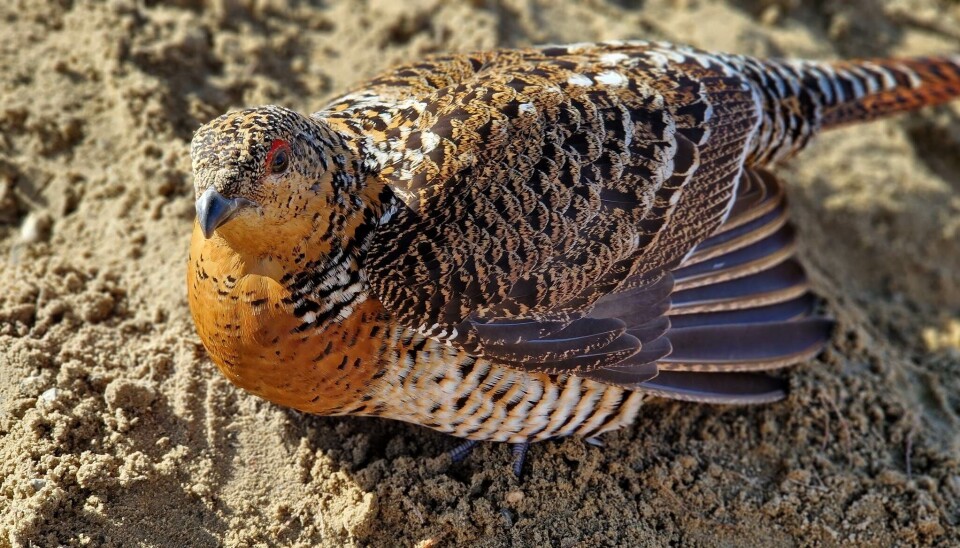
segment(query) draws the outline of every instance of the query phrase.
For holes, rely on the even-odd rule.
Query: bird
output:
[[[796,239],[781,180],[772,167],[801,150],[822,131],[946,102],[960,94],[960,56],[834,61],[763,59],[653,41],[614,41],[437,55],[387,70],[307,116],[276,104],[229,112],[198,128],[190,146],[197,208],[186,275],[190,310],[200,339],[212,360],[232,383],[271,402],[312,414],[374,416],[417,424],[461,439],[449,455],[458,462],[480,441],[512,443],[512,469],[519,477],[529,444],[573,435],[598,444],[600,435],[633,423],[650,397],[719,404],[762,404],[786,398],[788,383],[778,371],[813,359],[829,345],[834,326],[796,257]]]

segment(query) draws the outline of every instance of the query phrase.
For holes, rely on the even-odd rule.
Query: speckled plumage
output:
[[[273,401],[312,413],[371,415],[413,422],[467,439],[521,443],[569,435],[594,436],[630,423],[648,394],[698,401],[745,403],[772,401],[784,396],[782,383],[759,372],[796,364],[817,354],[829,339],[831,322],[816,315],[803,271],[792,257],[794,244],[781,184],[765,167],[801,149],[819,130],[949,100],[960,92],[960,69],[956,58],[826,63],[767,61],[648,42],[615,42],[444,56],[393,69],[308,117],[274,105],[226,114],[198,130],[192,149],[199,220],[194,232],[187,278],[191,308],[203,343],[231,382]]]

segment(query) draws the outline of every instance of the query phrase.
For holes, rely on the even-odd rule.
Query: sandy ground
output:
[[[785,403],[750,409],[666,403],[647,406],[635,426],[607,437],[603,450],[572,440],[537,445],[522,484],[511,477],[506,446],[486,445],[464,464],[451,466],[445,455],[455,441],[419,427],[377,420],[313,418],[267,404],[232,387],[205,357],[188,315],[183,274],[193,209],[188,141],[198,125],[231,108],[273,102],[310,112],[334,94],[393,63],[431,52],[585,40],[655,37],[735,52],[819,58],[960,51],[960,6],[945,0],[823,0],[810,7],[793,0],[555,2],[546,0],[325,2],[317,8],[295,0],[130,1],[8,0],[0,3],[0,422],[0,545],[190,546],[243,545],[661,545],[833,545],[853,541],[867,545],[960,543],[960,148],[960,105],[830,134],[781,170],[789,181],[804,261],[840,328],[823,357],[791,372],[792,394]]]

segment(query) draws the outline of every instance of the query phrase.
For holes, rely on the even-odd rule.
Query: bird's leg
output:
[[[526,455],[530,444],[529,442],[511,443],[513,461],[512,470],[517,478],[521,477],[522,471]],[[462,462],[472,451],[479,442],[476,440],[465,440],[449,451],[448,454],[454,463]]]
[[[522,469],[529,446],[529,442],[511,443],[513,458],[513,472],[518,479],[521,477]]]
[[[466,440],[459,444],[454,448],[448,452],[453,462],[456,463],[463,461],[472,451],[479,441],[475,440]]]

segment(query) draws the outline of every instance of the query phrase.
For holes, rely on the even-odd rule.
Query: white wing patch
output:
[[[568,84],[578,86],[592,86],[594,83],[590,78],[582,74],[576,73],[572,73],[567,81]]]
[[[620,87],[624,86],[629,82],[626,76],[619,72],[613,71],[604,71],[596,76],[596,81],[599,83],[610,86]]]
[[[607,66],[620,64],[620,63],[629,59],[628,55],[621,53],[617,52],[615,53],[609,53],[601,55],[600,59],[600,63]]]
[[[429,131],[423,131],[420,136],[422,144],[422,152],[427,153],[435,149],[440,142],[440,137],[436,134]]]

